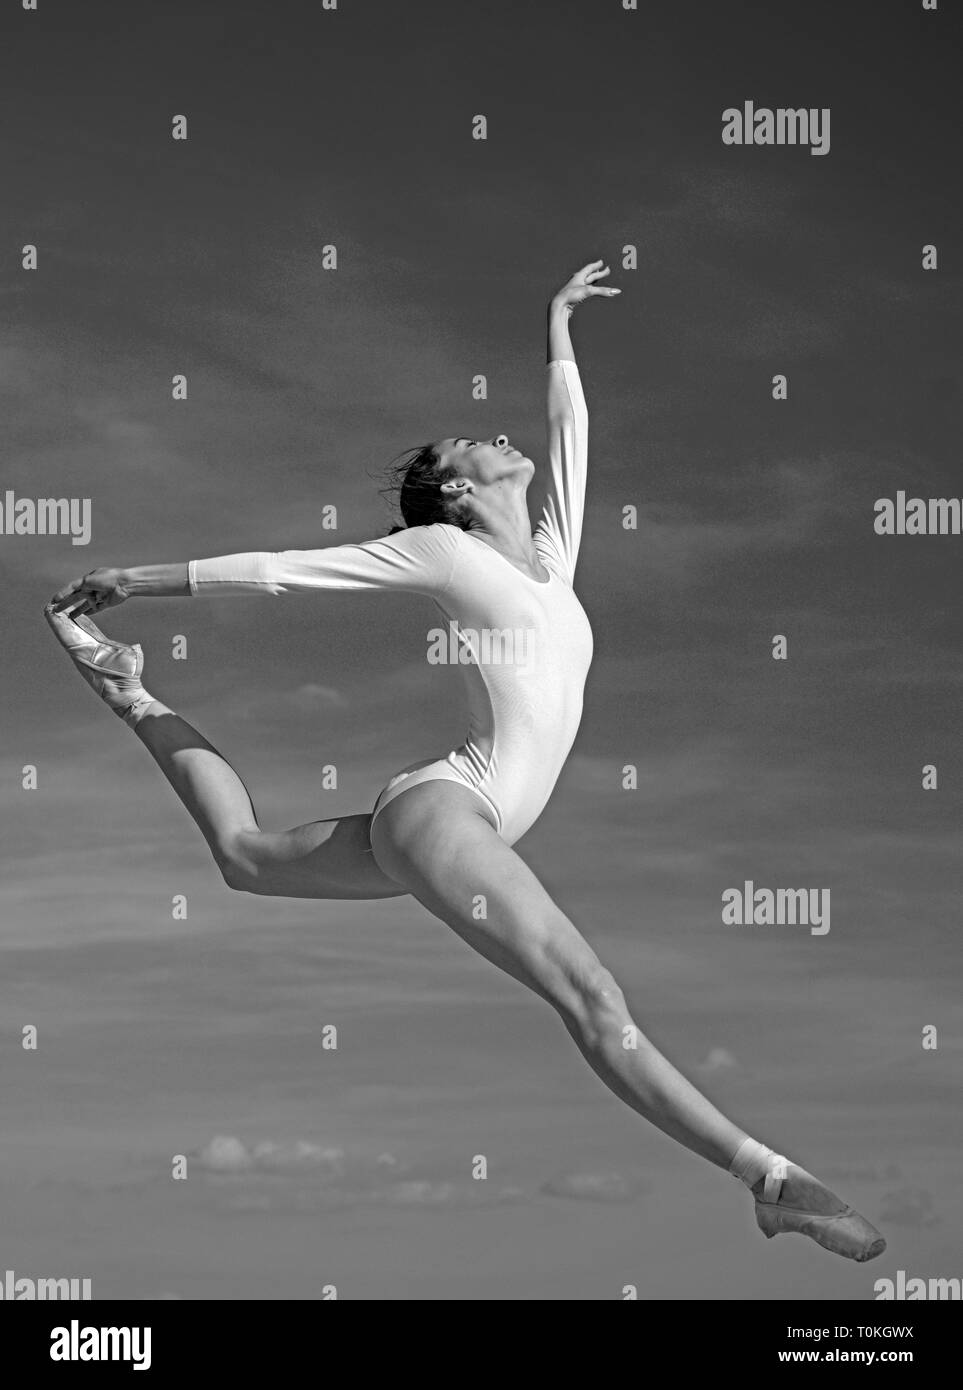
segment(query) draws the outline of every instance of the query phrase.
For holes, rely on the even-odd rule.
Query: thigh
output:
[[[371,848],[369,829],[372,817],[369,813],[310,823],[284,832],[244,831],[235,837],[232,853],[235,886],[259,895],[322,899],[376,899],[407,895],[408,890],[385,874],[377,862]]]
[[[518,854],[498,836],[470,791],[450,782],[424,783],[403,793],[382,810],[372,828],[371,842],[379,866],[480,954],[563,1010],[580,998],[585,984],[602,969],[598,957]]]

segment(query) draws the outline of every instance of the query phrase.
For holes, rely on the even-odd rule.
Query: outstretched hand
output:
[[[130,595],[123,584],[121,570],[104,567],[92,571],[62,588],[51,600],[51,607],[56,611],[70,610],[72,617],[92,614],[123,603]]]
[[[622,292],[617,288],[597,285],[595,282],[610,273],[610,267],[604,265],[603,260],[597,260],[586,265],[574,273],[570,279],[553,297],[553,303],[568,308],[570,312],[576,305],[593,296],[615,296]]]

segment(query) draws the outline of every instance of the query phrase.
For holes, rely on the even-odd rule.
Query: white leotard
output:
[[[446,757],[414,764],[393,777],[375,803],[375,816],[394,798],[418,783],[438,779],[454,781],[471,789],[498,834],[510,845],[528,830],[544,808],[569,753],[580,722],[584,684],[592,655],[592,635],[587,617],[572,587],[582,527],[587,458],[587,412],[576,363],[558,359],[548,364],[548,446],[550,473],[546,503],[534,532],[534,545],[549,578],[545,583],[528,576],[477,535],[446,523],[413,527],[386,538],[316,550],[240,554],[189,562],[190,587],[194,595],[304,592],[318,589],[397,590],[430,596],[443,616],[429,660],[472,653],[474,660],[460,666],[466,678],[470,718],[466,741]]]

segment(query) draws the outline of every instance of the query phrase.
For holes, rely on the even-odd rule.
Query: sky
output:
[[[0,534],[6,658],[1,664],[0,1271],[92,1278],[95,1298],[293,1298],[438,1299],[703,1299],[871,1299],[881,1276],[961,1277],[960,1140],[961,635],[957,610],[960,536],[876,536],[873,504],[883,496],[959,497],[958,15],[904,1],[656,4],[359,0],[145,6],[41,0],[36,14],[3,8],[1,496],[90,498],[92,538]],[[582,729],[551,803],[517,849],[620,980],[640,1025],[740,1126],[817,1173],[885,1230],[890,1248],[868,1267],[835,1260],[808,1242],[762,1241],[744,1191],[629,1112],[591,1075],[553,1014],[409,899],[372,903],[271,901],[228,892],[196,830],[140,746],[74,676],[40,615],[49,594],[84,570],[371,539],[396,519],[380,490],[391,457],[426,440],[501,433],[544,464],[544,308],[571,271],[599,257],[623,294],[578,309],[572,333],[588,404],[590,484],[576,587],[596,634]],[[104,621],[110,634],[144,645],[147,687],[201,730],[246,777],[262,824],[275,828],[367,810],[391,774],[462,741],[459,675],[424,661],[431,606],[413,596],[331,595],[132,602]],[[745,102],[831,109],[831,150],[722,145],[722,111]],[[831,890],[831,930],[722,924],[721,893],[744,883]],[[788,400],[772,400],[774,374],[788,376]],[[176,373],[188,376],[188,400],[170,398]]]

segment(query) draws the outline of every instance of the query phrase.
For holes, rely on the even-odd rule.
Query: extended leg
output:
[[[876,1257],[886,1246],[879,1232],[806,1171],[751,1140],[688,1081],[638,1028],[615,979],[517,854],[498,837],[468,791],[448,782],[433,782],[414,787],[386,805],[372,829],[372,846],[382,868],[479,952],[551,1004],[591,1067],[619,1098],[669,1136],[723,1169],[737,1172],[756,1197],[756,1220],[767,1236],[786,1231],[806,1234],[830,1251],[860,1261]],[[761,1163],[766,1176],[755,1181],[754,1164],[761,1155],[772,1155]]]
[[[374,827],[372,842],[380,866],[481,954],[545,999],[557,1012],[588,1063],[615,1094],[653,1124],[711,1162],[726,1168],[747,1135],[729,1120],[668,1061],[634,1023],[619,986],[599,958],[516,853],[499,838],[486,819],[475,808],[471,794],[451,783],[433,782],[410,789],[385,807]],[[477,920],[479,896],[484,900],[485,920]]]

